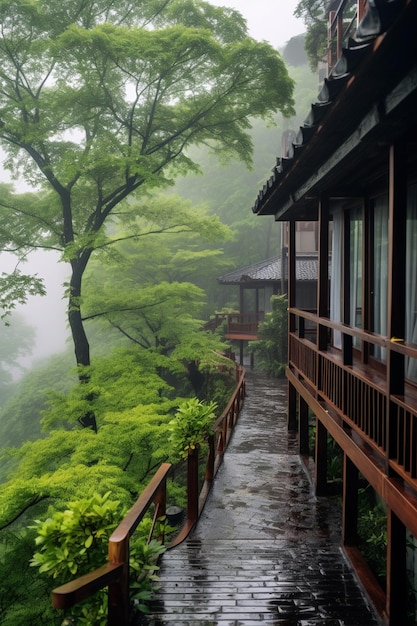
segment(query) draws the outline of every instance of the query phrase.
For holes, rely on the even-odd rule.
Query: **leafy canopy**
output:
[[[23,176],[26,182],[43,191],[34,198],[26,198],[27,204],[22,213],[23,197],[11,202],[9,191],[0,188],[0,219],[1,241],[21,257],[33,246],[60,250],[71,266],[69,285],[69,320],[78,365],[90,365],[89,347],[82,321],[82,278],[92,253],[107,244],[109,229],[104,228],[110,217],[135,212],[135,201],[126,202],[129,196],[168,184],[179,174],[198,169],[198,163],[190,157],[189,146],[202,143],[224,158],[236,157],[247,164],[251,162],[252,144],[249,133],[252,117],[272,120],[278,110],[288,117],[292,112],[292,84],[280,55],[269,44],[256,42],[247,35],[244,21],[237,12],[197,0],[66,0],[56,3],[45,0],[3,0],[0,4],[0,143],[7,154],[6,165],[14,176]],[[15,238],[15,221],[21,226]]]

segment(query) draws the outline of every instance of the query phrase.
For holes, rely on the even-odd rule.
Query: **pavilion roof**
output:
[[[234,270],[218,278],[220,284],[229,285],[247,283],[256,283],[260,282],[267,283],[279,282],[282,278],[282,254],[269,259],[257,262]],[[296,257],[296,280],[309,281],[317,280],[318,264],[317,253],[305,253]],[[287,258],[285,255],[284,260],[284,279],[288,279],[288,267]]]

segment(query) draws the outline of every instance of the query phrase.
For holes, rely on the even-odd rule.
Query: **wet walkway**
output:
[[[164,555],[161,566],[161,588],[153,605],[149,623],[153,626],[247,626],[261,623],[277,626],[375,626],[380,623],[374,615],[340,549],[340,515],[327,499],[316,499],[297,452],[295,437],[287,432],[285,411],[286,385],[249,372],[247,386],[247,397],[236,428],[202,515],[195,530],[187,541]]]

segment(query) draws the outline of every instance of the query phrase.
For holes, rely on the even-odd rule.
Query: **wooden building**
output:
[[[285,247],[282,254],[232,271],[218,278],[219,284],[233,288],[238,288],[239,312],[226,314],[227,325],[226,332],[226,340],[252,340],[257,338],[257,330],[259,322],[263,320],[266,313],[271,312],[271,296],[288,293],[288,257],[287,248]],[[297,306],[309,309],[316,308],[317,289],[318,261],[317,252],[297,254],[295,270],[298,290],[297,295]]]
[[[315,438],[314,481],[318,496],[328,493],[327,446],[336,441],[343,455],[343,546],[387,625],[400,626],[417,623],[417,338],[417,0],[342,0],[330,3],[329,22],[328,75],[301,129],[259,194],[253,210],[257,215],[270,216],[289,223],[289,359],[287,371],[289,386],[289,428],[298,428],[300,453],[306,454],[313,415]],[[358,527],[359,491],[364,484],[370,487],[386,513],[386,574],[384,583],[377,582],[361,552]],[[312,313],[297,304],[296,255],[296,229],[298,221],[318,222],[318,267],[317,306]]]

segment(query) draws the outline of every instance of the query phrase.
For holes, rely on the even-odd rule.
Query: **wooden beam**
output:
[[[299,455],[309,455],[309,408],[307,403],[302,396],[299,396]]]
[[[359,471],[346,454],[344,454],[343,474],[343,521],[342,528],[343,544],[351,546],[357,545],[358,539],[357,527],[358,515],[358,500],[359,478]]]
[[[322,421],[316,416],[316,436],[315,459],[315,477],[316,495],[319,496],[327,495],[327,430]]]
[[[318,291],[317,295],[318,313],[318,317],[329,317],[329,271],[328,267],[329,261],[329,199],[325,196],[320,199],[319,208],[319,222],[318,241],[319,245],[318,256],[319,265],[318,274]],[[318,334],[318,346],[319,350],[327,350],[328,336],[328,332],[327,328],[319,325]]]
[[[296,391],[294,387],[291,383],[288,383],[288,400],[287,407],[288,405],[287,424],[288,430],[297,431],[297,395]]]
[[[405,298],[406,254],[406,248],[407,182],[407,170],[406,163],[407,151],[404,143],[391,145],[389,159],[389,208],[388,231],[388,317],[387,322],[388,336],[404,339],[405,333],[405,312],[406,302]],[[404,395],[404,355],[389,350],[387,367],[388,383],[388,389],[391,394]]]

